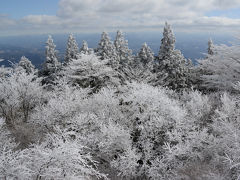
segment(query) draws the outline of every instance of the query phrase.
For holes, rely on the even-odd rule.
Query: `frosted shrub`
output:
[[[80,58],[76,60],[73,59],[68,65],[68,66],[64,67],[63,74],[64,75],[66,75],[73,84],[77,84],[84,88],[88,87],[93,88],[93,91],[97,91],[103,87],[110,85],[113,86],[117,86],[121,84],[121,81],[120,74],[109,66],[107,64],[110,62],[107,60],[99,60],[96,56],[92,54],[90,55],[86,55],[82,54]]]
[[[90,111],[99,117],[101,117],[104,121],[108,122],[109,119],[112,119],[111,120],[119,123],[122,124],[121,120],[122,121],[126,120],[124,119],[125,117],[123,113],[119,107],[119,95],[116,93],[117,89],[108,87],[104,88],[103,88],[96,94],[95,94],[87,99],[86,99],[81,103],[84,103],[84,111]]]
[[[11,155],[9,159],[5,159],[3,166],[10,167],[3,177],[11,179],[17,178],[22,179],[60,179],[81,179],[83,180],[88,179],[92,179],[93,177],[100,178],[106,178],[106,176],[100,173],[96,169],[96,162],[92,158],[90,154],[88,154],[85,147],[80,145],[76,140],[71,140],[67,134],[63,133],[64,134],[54,134],[48,135],[43,143],[39,144],[35,144],[21,151],[17,151],[13,152],[9,151],[4,154],[6,156]],[[14,161],[14,163],[11,162]]]
[[[59,76],[50,91],[39,84],[41,80],[31,73],[27,74],[21,70],[10,69],[7,74],[1,77],[0,96],[0,178],[14,179],[89,179],[106,178],[106,174],[111,179],[171,179],[175,180],[186,179],[236,179],[240,174],[239,158],[240,154],[239,148],[240,144],[239,123],[239,101],[238,94],[221,93],[204,95],[198,91],[178,92],[161,87],[156,87],[146,84],[133,82],[122,85],[116,71],[107,65],[105,60],[100,61],[95,55],[81,55],[79,60],[71,60],[64,68],[65,75]],[[238,90],[239,86],[235,84],[235,89]]]
[[[161,158],[165,152],[164,147],[165,143],[168,142],[168,137],[167,133],[168,129],[173,129],[178,123],[183,122],[186,117],[186,111],[181,107],[179,102],[175,100],[169,98],[165,90],[160,88],[153,87],[145,84],[139,84],[133,83],[129,85],[129,89],[122,97],[122,108],[126,116],[131,124],[128,126],[132,128],[132,137],[133,148],[131,152],[136,152],[135,156],[140,158],[137,161],[138,166],[129,171],[129,175],[134,173],[132,172],[135,168],[135,176],[142,178],[150,178],[151,176],[149,169],[151,169],[153,160],[158,157]],[[127,158],[123,158],[123,155],[118,161],[120,173],[124,172],[126,177],[126,169],[120,169],[124,167],[119,165],[124,164],[127,166]],[[125,156],[129,156],[128,152],[129,150],[125,152]],[[115,160],[115,165],[118,163]]]
[[[211,117],[213,109],[212,105],[213,103],[210,99],[208,95],[203,95],[201,92],[197,91],[187,91],[189,92],[184,92],[182,97],[181,98],[182,102],[183,100],[183,104],[188,111],[188,113],[195,123],[196,123],[202,126],[206,126],[208,123],[207,121],[211,120]]]
[[[76,86],[74,87],[66,83],[68,82],[64,79],[60,81],[59,80],[58,86],[55,87],[54,91],[50,92],[47,92],[48,96],[48,100],[47,103],[43,103],[39,105],[36,109],[35,113],[31,115],[31,123],[35,125],[38,130],[41,131],[46,132],[50,130],[56,125],[67,128],[67,125],[72,123],[72,119],[76,114],[78,112],[82,111],[82,102],[84,98],[87,98],[89,91],[89,89],[82,89]]]
[[[28,74],[33,73],[37,72],[36,71],[35,67],[31,62],[29,59],[24,56],[22,56],[18,64],[17,65],[15,70],[18,70],[16,71],[21,70],[19,71],[23,70]]]
[[[21,71],[20,73],[16,73],[12,72],[9,77],[0,81],[1,85],[0,88],[1,110],[1,114],[5,119],[7,123],[7,124],[12,125],[18,121],[22,122],[27,122],[29,118],[30,113],[33,109],[39,102],[42,98],[42,86],[40,86],[40,79],[36,78],[37,77],[33,74],[29,74],[29,75],[24,72]]]
[[[208,55],[206,59],[202,60],[199,61],[199,65],[197,67],[198,70],[200,70],[200,79],[202,82],[200,87],[209,90],[221,90],[234,91],[233,85],[239,81],[239,71],[240,67],[239,58],[240,46],[238,45],[226,46],[228,45],[214,45],[214,53]]]
[[[16,71],[12,70],[9,74],[9,76],[5,78],[0,80],[0,102],[1,100],[0,107],[0,115],[5,121],[8,127],[22,145],[25,146],[30,142],[33,142],[35,138],[35,129],[32,128],[32,124],[29,123],[31,115],[35,112],[36,107],[44,101],[44,97],[43,88],[40,83],[41,79],[37,78],[35,74],[26,74],[25,71]]]
[[[239,100],[234,97],[226,93],[221,96],[221,105],[216,111],[216,116],[214,120],[213,128],[213,132],[216,138],[214,142],[210,145],[216,150],[216,163],[222,164],[222,168],[224,169],[224,173],[228,179],[232,179],[230,178],[237,179],[240,174],[240,167],[237,165],[240,163],[239,159],[240,155],[240,148],[239,150],[240,142],[240,133],[239,118],[240,114],[239,107]]]
[[[14,138],[12,137],[10,132],[7,128],[4,120],[2,119],[0,119],[0,179],[8,178],[6,177],[13,179],[15,178],[14,173],[17,171],[19,171],[17,167],[19,166],[16,161],[16,157],[18,153],[18,150],[16,153],[15,150],[18,146],[19,145],[14,142]]]
[[[115,159],[111,162],[112,167],[113,167],[117,169],[121,171],[117,174],[118,179],[119,178],[132,179],[139,176],[138,169],[139,165],[138,161],[141,157],[141,155],[136,152],[136,149],[132,148],[128,149],[124,149],[126,150]]]
[[[132,121],[136,120],[136,117],[140,122],[145,123],[149,123],[153,121],[153,125],[156,126],[161,126],[165,124],[169,124],[178,122],[186,116],[186,112],[185,111],[181,106],[179,102],[173,99],[169,98],[169,97],[166,90],[161,88],[151,86],[146,84],[142,84],[132,83],[129,87],[128,86],[129,90],[126,94],[123,95],[123,101],[125,102],[129,102],[129,107],[131,107],[129,114],[130,116],[131,114]]]
[[[109,123],[105,125],[101,125],[100,133],[98,138],[97,138],[99,141],[99,148],[104,158],[104,155],[108,157],[110,159],[107,159],[109,162],[121,155],[125,150],[130,149],[132,145],[130,137],[130,132],[119,125],[115,123],[110,121]]]

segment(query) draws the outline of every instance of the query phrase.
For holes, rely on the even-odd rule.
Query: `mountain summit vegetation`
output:
[[[30,60],[23,56],[19,62],[11,67],[0,67],[0,179],[11,180],[47,180],[68,179],[93,180],[97,179],[128,180],[236,180],[240,177],[240,77],[240,46],[235,44],[231,46],[214,44],[212,40],[209,40],[204,59],[199,60],[198,64],[194,66],[175,46],[176,39],[171,27],[167,22],[164,27],[162,40],[159,39],[160,48],[157,57],[145,42],[135,56],[132,52],[122,31],[118,31],[115,39],[111,40],[107,32],[103,32],[97,48],[89,48],[85,40],[79,49],[73,34],[70,35],[66,46],[66,53],[64,62],[59,61],[55,43],[50,35],[47,41],[45,54],[46,58],[41,69],[35,69]]]

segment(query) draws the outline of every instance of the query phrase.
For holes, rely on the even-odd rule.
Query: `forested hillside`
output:
[[[57,48],[52,37],[48,37],[46,44],[45,61],[41,69],[36,69],[29,59],[23,56],[19,62],[11,67],[0,67],[0,179],[24,180],[33,179],[39,180],[56,179],[82,179],[143,180],[147,179],[160,180],[236,180],[240,178],[240,84],[240,47],[237,43],[230,46],[224,45],[216,45],[210,38],[204,59],[200,59],[197,65],[193,65],[191,60],[185,58],[181,51],[175,48],[175,37],[170,25],[166,23],[163,30],[163,37],[159,43],[159,52],[156,57],[147,43],[143,44],[137,55],[133,55],[132,51],[128,46],[128,42],[121,31],[117,31],[115,40],[111,40],[107,32],[102,33],[98,46],[94,48],[89,48],[85,40],[80,48],[73,34],[69,35],[64,62],[60,62],[57,55]]]

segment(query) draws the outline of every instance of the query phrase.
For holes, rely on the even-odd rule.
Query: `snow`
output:
[[[78,49],[75,38],[70,34],[66,54],[67,62],[63,64],[58,62],[56,46],[51,36],[47,39],[46,48],[46,60],[41,71],[36,70],[29,59],[23,56],[19,63],[7,68],[0,66],[0,179],[131,179],[173,179],[197,179],[226,180],[237,179],[240,175],[240,153],[239,149],[240,145],[240,101],[239,96],[240,88],[239,65],[240,49],[238,45],[229,46],[223,45],[218,46],[209,41],[208,55],[198,66],[192,66],[175,47],[175,38],[170,26],[166,22],[160,49],[159,57],[154,57],[150,48],[145,42],[136,57],[132,54],[122,32],[118,30],[114,44],[104,31],[95,53],[84,40],[82,48]]]

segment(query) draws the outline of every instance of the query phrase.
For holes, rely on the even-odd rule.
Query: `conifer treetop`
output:
[[[46,59],[43,66],[43,70],[47,73],[51,71],[51,72],[55,72],[57,68],[60,64],[58,61],[57,56],[57,51],[55,50],[56,46],[54,43],[54,42],[51,35],[50,34],[46,43],[46,49],[45,51]]]
[[[108,59],[115,59],[117,55],[116,53],[116,49],[114,45],[113,46],[113,42],[109,39],[111,38],[109,37],[107,32],[104,31],[101,36],[100,42],[99,42],[97,50],[97,54],[100,58],[101,60]]]
[[[214,53],[214,49],[213,51],[214,45],[212,39],[210,38],[208,42],[208,50],[207,48],[208,52],[208,55],[213,55]]]
[[[79,50],[78,45],[73,35],[74,34],[70,34],[68,39],[65,58],[65,63],[69,63],[72,59],[77,59],[77,54],[78,56]]]
[[[154,54],[150,47],[148,46],[146,42],[142,45],[142,46],[138,54],[138,57],[143,65],[146,65],[150,63],[153,63],[154,59]]]
[[[179,90],[185,88],[190,85],[188,83],[189,71],[190,73],[187,63],[186,59],[185,59],[180,50],[176,50],[175,47],[175,38],[170,26],[166,21],[163,32],[163,37],[161,41],[161,45],[159,53],[159,63],[155,68],[155,70],[157,74],[157,78],[156,78],[154,83],[158,85],[166,86],[170,88],[175,90]]]
[[[87,54],[89,53],[89,50],[87,41],[83,40],[82,45],[82,47],[80,49],[80,53]]]
[[[24,56],[22,56],[18,64],[18,68],[19,67],[23,68],[26,72],[28,74],[33,73],[35,68],[35,67],[31,62],[29,59]]]
[[[161,45],[159,53],[159,60],[164,59],[166,55],[167,57],[173,50],[174,52],[175,46],[175,37],[172,30],[170,25],[166,22],[164,28],[163,33],[163,37],[161,41]]]
[[[120,30],[118,30],[116,36],[114,43],[114,44],[116,48],[117,53],[119,57],[121,65],[122,64],[130,64],[132,60],[131,57],[132,59],[132,52],[129,48],[128,46],[128,42],[129,41],[125,40],[123,32]]]

